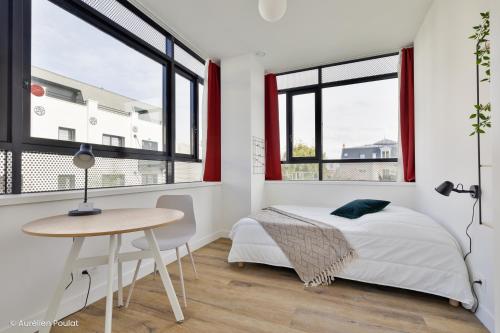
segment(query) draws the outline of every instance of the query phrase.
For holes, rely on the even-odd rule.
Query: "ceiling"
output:
[[[274,23],[267,22],[260,17],[256,0],[131,0],[201,55],[215,59],[262,51],[267,54],[260,58],[265,70],[277,72],[396,51],[412,42],[432,0],[288,0],[288,9],[283,19]]]

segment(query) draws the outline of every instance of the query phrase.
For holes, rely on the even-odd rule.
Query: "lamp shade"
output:
[[[92,152],[92,146],[89,144],[81,144],[80,149],[74,156],[73,158],[73,162],[76,167],[83,169],[88,169],[92,167],[95,163],[95,157]]]
[[[282,18],[286,12],[287,6],[287,0],[259,0],[258,5],[259,11],[261,16],[267,21],[271,22],[275,22]]]
[[[445,196],[449,196],[453,189],[454,189],[454,185],[452,182],[448,181],[445,181],[437,187],[435,189],[437,192]]]

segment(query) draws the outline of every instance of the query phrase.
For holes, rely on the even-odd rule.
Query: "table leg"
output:
[[[63,272],[57,286],[50,303],[45,316],[45,321],[52,321],[56,319],[56,317],[59,305],[67,284],[67,278],[72,272],[74,263],[78,257],[83,244],[85,238],[75,238],[72,247],[68,256],[65,262]],[[49,333],[51,328],[50,326],[47,326],[40,328],[39,333]]]
[[[149,246],[152,252],[162,281],[175,317],[177,322],[181,323],[185,320],[177,297],[171,281],[170,277],[166,268],[163,260],[155,237],[153,231],[149,229],[150,230],[144,230],[147,241],[148,239]]]
[[[108,280],[106,300],[105,325],[105,333],[112,333],[112,322],[113,300],[113,286],[114,264],[116,255],[117,241],[117,235],[110,235],[109,251],[108,262],[108,277],[107,275]]]
[[[117,303],[118,307],[123,307],[123,265],[119,258],[118,259],[118,273],[117,271],[118,277],[118,301]],[[122,235],[120,234],[116,236],[118,237],[116,255],[118,255],[121,247],[122,241]]]

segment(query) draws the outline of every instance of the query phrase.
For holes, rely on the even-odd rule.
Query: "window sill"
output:
[[[415,187],[417,183],[401,182],[384,182],[362,181],[266,181],[266,184],[279,185],[279,184],[312,185],[343,186],[347,185],[352,186],[377,186],[400,187]]]
[[[172,190],[220,186],[221,182],[193,182],[191,183],[183,183],[159,185],[138,186],[114,188],[94,189],[89,190],[88,195],[89,198],[124,195],[149,192],[160,192]],[[82,199],[83,195],[83,190],[75,190],[73,191],[47,192],[39,193],[34,193],[7,195],[0,195],[0,206],[6,206],[27,204],[36,203]]]

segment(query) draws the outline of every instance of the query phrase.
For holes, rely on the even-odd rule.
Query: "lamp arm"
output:
[[[464,190],[455,189],[451,190],[458,193],[475,193],[475,191],[468,190]]]
[[[87,193],[88,177],[88,169],[85,169],[85,177],[84,194],[84,203],[87,203]]]

